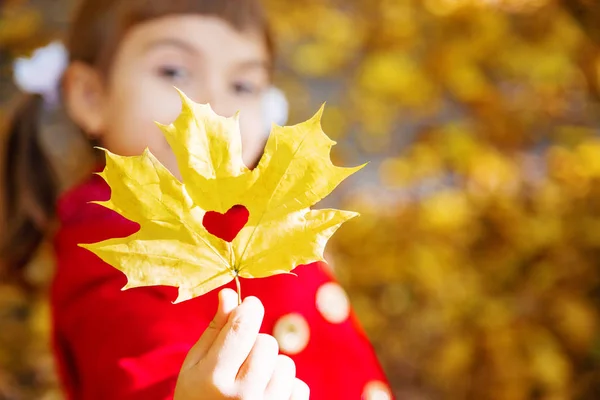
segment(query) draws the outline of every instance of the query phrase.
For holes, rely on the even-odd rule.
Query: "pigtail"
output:
[[[44,104],[43,96],[31,94],[27,96],[16,110],[8,126],[8,139],[5,149],[3,172],[4,177],[3,194],[3,216],[4,228],[0,236],[0,261],[6,266],[4,274],[13,279],[23,281],[22,270],[32,258],[49,228],[54,216],[59,187],[57,178],[50,161],[42,148],[39,134]]]

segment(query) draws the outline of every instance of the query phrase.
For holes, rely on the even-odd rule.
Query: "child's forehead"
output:
[[[245,64],[260,63],[267,61],[269,57],[264,34],[255,29],[238,30],[225,20],[218,17],[199,15],[171,15],[150,20],[138,25],[131,30],[127,39],[141,51],[145,52],[164,47],[172,47],[193,55],[201,57],[211,56],[216,52]]]

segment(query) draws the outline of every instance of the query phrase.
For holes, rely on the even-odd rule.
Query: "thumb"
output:
[[[238,305],[238,300],[236,292],[229,288],[221,290],[219,294],[219,304],[218,309],[214,317],[200,338],[190,350],[184,362],[182,369],[187,369],[197,364],[204,356],[208,351],[219,334],[227,322],[230,314]]]

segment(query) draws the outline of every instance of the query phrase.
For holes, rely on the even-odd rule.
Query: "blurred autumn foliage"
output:
[[[428,179],[438,181],[436,189],[424,195],[416,195],[384,212],[379,212],[376,199],[363,196],[348,200],[346,206],[361,210],[364,218],[340,232],[336,242],[337,264],[349,269],[344,275],[355,305],[403,399],[429,399],[595,399],[600,393],[600,269],[600,140],[589,140],[571,148],[552,146],[541,156],[506,156],[493,147],[464,133],[442,131],[431,134],[428,141],[414,146],[403,159],[395,162],[428,171]],[[439,169],[432,169],[428,156],[438,162]],[[530,171],[533,163],[537,174]]]
[[[329,248],[337,272],[375,346],[400,399],[600,399],[600,108],[600,3],[592,0],[445,0],[267,0],[280,53],[277,83],[286,91],[292,104],[292,123],[309,116],[323,100],[329,101],[324,117],[325,131],[338,141],[334,158],[345,165],[371,160],[370,166],[330,201],[361,212],[363,216],[339,231]],[[5,284],[0,289],[0,399],[58,399],[47,348],[48,316],[42,294],[28,294]],[[58,0],[33,9],[26,0],[5,0],[0,15],[0,95],[6,100],[11,85],[7,83],[10,57],[27,52],[45,38],[41,23],[48,7],[68,7]],[[31,279],[43,287],[52,268],[48,257],[40,257],[31,269]]]

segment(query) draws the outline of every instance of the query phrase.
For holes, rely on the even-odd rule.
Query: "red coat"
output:
[[[110,191],[101,178],[96,177],[68,193],[59,201],[58,210],[61,226],[54,240],[58,262],[51,298],[54,328],[54,342],[61,378],[70,399],[83,400],[158,400],[171,399],[179,369],[188,350],[199,338],[216,311],[218,289],[202,297],[173,305],[177,288],[163,287],[139,288],[121,291],[126,282],[125,275],[76,245],[130,235],[136,231],[136,225],[111,211],[89,202],[93,200],[108,200]],[[242,281],[243,296],[254,295],[261,299],[266,311],[261,331],[274,335],[280,342],[282,352],[290,355],[297,364],[297,376],[311,386],[311,400],[344,400],[382,398],[364,395],[388,390],[386,381],[368,340],[350,311],[348,316],[346,299],[324,265],[319,263],[296,268],[297,277],[282,275],[268,278]]]

